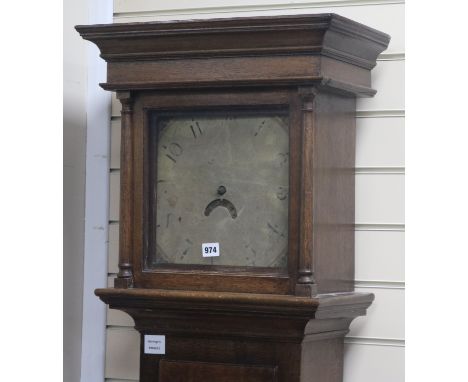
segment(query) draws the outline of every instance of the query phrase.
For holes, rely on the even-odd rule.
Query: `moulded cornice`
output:
[[[362,96],[368,96],[376,93],[371,89],[369,72],[375,66],[377,57],[388,45],[390,37],[386,34],[335,14],[317,14],[313,15],[302,15],[180,21],[77,26],[76,28],[83,38],[95,43],[101,51],[101,57],[109,63],[110,76],[103,87],[110,90],[160,89],[168,88],[218,86],[263,86],[319,84]],[[225,78],[207,76],[194,80],[180,75],[173,81],[166,81],[164,72],[169,70],[161,63],[171,59],[176,70],[190,60],[197,71],[197,60],[213,65],[213,73],[224,67],[226,58],[244,59],[246,64],[261,65],[258,59],[284,57],[284,64],[292,68],[290,73],[275,72],[275,68],[265,72],[266,76],[259,76],[255,79],[240,75],[233,80],[228,74]],[[156,74],[141,79],[126,78],[122,65],[128,65],[128,70],[147,71],[145,63],[159,65],[154,67]],[[310,61],[294,66],[287,62],[295,57],[310,57]],[[351,66],[356,74],[360,69],[359,76],[352,75],[342,79],[339,74],[347,71],[346,65]],[[118,79],[112,76],[114,65],[119,72]],[[338,75],[330,75],[329,66]],[[184,66],[179,72],[188,72]],[[360,77],[359,82],[353,77]]]

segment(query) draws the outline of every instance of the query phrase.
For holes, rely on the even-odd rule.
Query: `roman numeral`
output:
[[[203,132],[198,122],[195,122],[195,127],[192,125],[190,125],[190,128],[195,139],[200,136],[203,135]]]

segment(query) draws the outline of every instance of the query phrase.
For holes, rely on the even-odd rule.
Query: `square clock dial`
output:
[[[150,169],[151,209],[147,264],[147,268],[160,267],[164,264],[193,265],[242,266],[272,268],[283,268],[287,267],[289,184],[289,121],[286,112],[267,112],[199,113],[164,115],[154,113],[150,136]]]

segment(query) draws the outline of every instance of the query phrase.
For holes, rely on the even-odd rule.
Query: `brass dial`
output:
[[[283,114],[245,114],[240,113],[227,115],[188,115],[158,118],[156,208],[156,237],[155,253],[150,254],[149,267],[162,263],[268,267],[285,267],[287,263],[289,158],[288,117]],[[202,243],[219,243],[219,256],[202,257]]]

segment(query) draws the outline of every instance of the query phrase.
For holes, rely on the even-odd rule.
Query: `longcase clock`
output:
[[[113,288],[99,289],[95,293],[107,304],[132,316],[141,335],[140,382],[214,381],[225,382],[341,382],[343,378],[343,340],[354,317],[365,314],[374,295],[354,292],[354,178],[356,97],[374,96],[370,74],[378,55],[387,47],[390,36],[335,14],[308,15],[81,26],[76,28],[84,38],[96,43],[108,65],[107,81],[100,86],[115,92],[122,105],[119,271]]]

